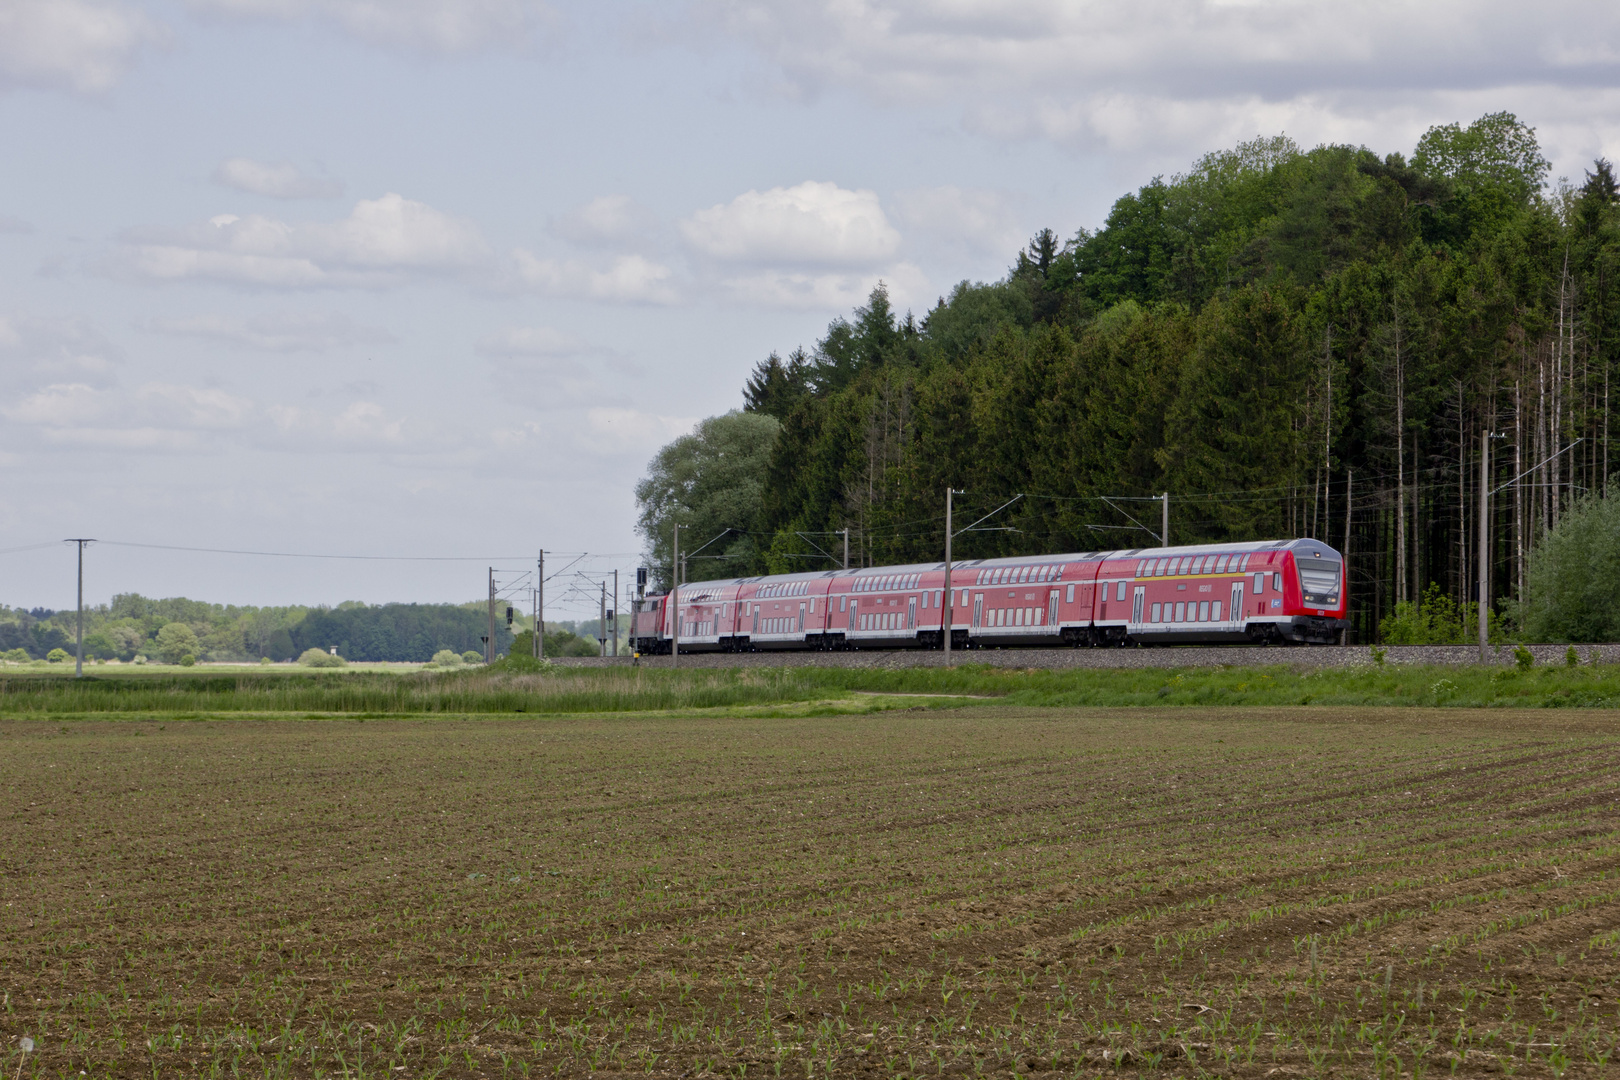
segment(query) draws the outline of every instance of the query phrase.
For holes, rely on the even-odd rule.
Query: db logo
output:
[[[1270,602],[1272,608],[1281,608],[1281,599],[1274,599]]]

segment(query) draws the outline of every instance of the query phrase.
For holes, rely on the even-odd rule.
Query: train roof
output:
[[[1122,559],[1173,557],[1201,554],[1223,554],[1291,550],[1316,557],[1343,558],[1336,549],[1314,538],[1291,539],[1173,546],[953,560],[952,569],[985,568],[1078,562],[1094,562]],[[808,571],[778,575],[766,575],[688,582],[681,586],[683,590],[702,590],[741,586],[749,584],[806,581],[843,577],[864,577],[939,572],[946,567],[942,561],[859,568]]]

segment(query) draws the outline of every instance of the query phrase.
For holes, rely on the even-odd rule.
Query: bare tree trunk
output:
[[[1515,598],[1522,600],[1522,587],[1523,514],[1521,482],[1517,479],[1522,471],[1523,426],[1522,421],[1522,367],[1521,363],[1521,378],[1515,379],[1513,390],[1514,402],[1514,431],[1513,508],[1513,578],[1515,585]]]
[[[1414,430],[1413,437],[1412,496],[1412,541],[1411,558],[1412,578],[1410,595],[1415,607],[1421,603],[1422,592],[1421,569],[1420,495],[1418,438]]]
[[[1552,416],[1550,454],[1557,455],[1563,448],[1564,404],[1564,386],[1566,362],[1565,343],[1568,297],[1568,254],[1567,249],[1560,281],[1557,338],[1554,353]],[[1550,464],[1551,509],[1548,528],[1556,528],[1560,517],[1563,464],[1561,458],[1555,458]]]
[[[1467,514],[1466,485],[1467,478],[1466,457],[1466,426],[1464,420],[1464,384],[1459,380],[1457,384],[1459,409],[1458,420],[1459,431],[1458,518],[1458,555],[1459,571],[1457,597],[1466,598],[1469,580],[1468,565],[1469,532]]]
[[[1395,369],[1397,469],[1396,572],[1396,590],[1394,602],[1398,604],[1406,600],[1406,575],[1407,567],[1404,438],[1404,379],[1400,320],[1397,302],[1395,309]]]
[[[1540,533],[1547,528],[1551,518],[1551,509],[1549,489],[1545,479],[1548,474],[1542,464],[1546,459],[1549,440],[1547,398],[1547,360],[1544,349],[1537,349],[1538,372],[1538,398],[1534,457],[1537,462],[1534,490],[1539,497],[1537,527],[1528,539],[1529,546],[1533,547]]]

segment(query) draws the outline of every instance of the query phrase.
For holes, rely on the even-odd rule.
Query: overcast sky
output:
[[[1610,3],[1061,2],[1057,0],[843,0],[543,3],[509,0],[0,0],[0,550],[85,536],[133,544],[377,556],[471,556],[470,562],[375,562],[241,557],[102,544],[87,555],[87,599],[128,591],[249,604],[464,600],[482,595],[487,556],[520,571],[542,545],[597,570],[635,566],[633,485],[658,447],[703,417],[737,407],[747,371],[770,351],[809,345],[882,278],[901,308],[923,309],[960,279],[998,279],[1032,231],[1097,226],[1118,194],[1240,140],[1283,131],[1305,146],[1332,140],[1408,152],[1426,127],[1508,109],[1536,127],[1555,172],[1577,180],[1595,155],[1620,156],[1620,7]],[[74,602],[71,547],[0,554],[0,603],[62,607]]]

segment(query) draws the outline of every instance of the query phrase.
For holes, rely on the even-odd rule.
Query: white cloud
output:
[[[222,390],[166,384],[149,384],[130,394],[115,388],[98,388],[82,383],[52,383],[0,409],[0,414],[16,424],[37,429],[42,437],[53,443],[110,449],[149,449],[175,451],[199,447],[205,434],[242,428],[256,413],[252,403]]]
[[[127,235],[113,269],[152,281],[205,280],[278,288],[373,287],[395,283],[408,274],[463,272],[488,263],[489,248],[474,224],[390,192],[378,199],[359,201],[347,217],[332,223],[289,223],[260,215],[219,215],[204,223],[178,230],[138,230]]]
[[[274,426],[281,446],[294,445],[309,450],[429,450],[407,430],[408,417],[390,416],[381,404],[363,400],[353,402],[336,414],[294,406],[274,405],[264,410]]]
[[[0,372],[9,383],[19,379],[84,382],[101,382],[106,380],[121,357],[120,350],[87,320],[79,318],[58,318],[22,315],[0,315]]]
[[[593,407],[588,410],[586,415],[589,431],[595,435],[609,438],[613,449],[622,452],[643,452],[660,448],[673,439],[689,433],[696,427],[699,418],[670,416],[621,407]]]
[[[398,340],[387,331],[357,324],[348,316],[337,312],[311,312],[279,311],[246,318],[206,315],[175,319],[155,318],[145,325],[148,329],[165,335],[209,339],[256,350],[274,352],[322,352],[355,345],[389,343]]]
[[[927,307],[930,298],[928,278],[918,267],[909,263],[897,263],[880,272],[811,274],[770,269],[725,279],[721,284],[734,300],[747,305],[770,308],[845,312],[864,303],[875,286],[882,281],[889,290],[891,303],[898,309]]]
[[[318,199],[339,197],[343,191],[343,184],[335,179],[306,176],[293,164],[287,162],[267,163],[243,157],[234,157],[222,161],[212,175],[216,183],[247,192],[280,199]]]
[[[696,212],[679,225],[683,236],[694,249],[714,259],[765,264],[814,264],[832,266],[860,266],[878,263],[895,255],[902,239],[887,219],[874,191],[843,189],[830,182],[807,181],[792,187],[746,192],[729,202]]]
[[[962,248],[973,254],[1003,257],[1020,247],[1026,239],[1016,215],[1005,196],[995,191],[945,186],[941,187],[912,189],[896,193],[893,202],[897,219],[906,227],[909,240],[924,235],[936,246]]]
[[[957,108],[967,129],[998,139],[1045,139],[1070,146],[1182,161],[1240,138],[1286,130],[1303,143],[1364,139],[1381,150],[1408,149],[1428,125],[1508,107],[1537,126],[1579,128],[1580,153],[1598,150],[1595,133],[1613,128],[1603,91],[1613,86],[1620,39],[1620,7],[1567,0],[1530,5],[1497,0],[1414,5],[1393,0],[1342,4],[1303,3],[1298,0],[1155,0],[1129,5],[1089,0],[1034,0],[1012,6],[996,0],[811,0],[793,5],[751,0],[708,0],[700,6],[712,22],[755,48],[794,95],[852,89],[882,103]]]
[[[615,258],[604,267],[573,260],[559,260],[543,258],[521,249],[512,253],[512,271],[521,286],[546,294],[607,302],[651,304],[672,304],[677,298],[670,268],[640,255],[624,255]]]
[[[446,54],[463,53],[491,46],[512,47],[529,43],[538,30],[555,21],[549,5],[532,0],[188,0],[193,11],[214,16],[279,21],[311,19],[334,24],[356,38],[375,45]]]
[[[142,48],[162,38],[158,27],[146,16],[122,3],[90,0],[7,0],[0,4],[0,85],[65,89],[80,93],[97,93],[111,88],[131,65]]]
[[[511,327],[481,339],[474,348],[482,355],[493,357],[524,357],[547,358],[576,356],[591,349],[583,339],[546,327]]]
[[[650,211],[625,195],[611,194],[596,198],[551,221],[547,230],[554,235],[581,246],[610,247],[640,244],[656,226],[656,219]]]

